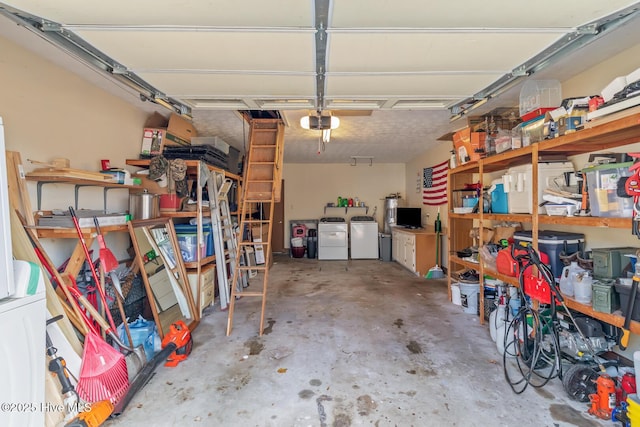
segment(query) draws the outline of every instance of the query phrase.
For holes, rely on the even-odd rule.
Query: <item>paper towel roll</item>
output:
[[[523,192],[524,190],[524,186],[525,174],[523,173],[518,173],[516,187],[516,191],[519,192]]]
[[[503,188],[504,193],[508,193],[510,192],[511,184],[511,175],[507,174],[506,174],[502,176]]]

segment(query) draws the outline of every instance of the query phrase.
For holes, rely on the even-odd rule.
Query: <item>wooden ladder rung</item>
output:
[[[264,316],[269,275],[269,268],[270,252],[267,250],[270,246],[275,200],[276,180],[279,176],[278,161],[277,157],[282,155],[282,150],[278,147],[282,144],[284,127],[280,119],[258,119],[251,121],[250,137],[246,173],[242,188],[243,193],[239,213],[240,229],[244,230],[246,226],[258,225],[267,227],[268,234],[265,242],[243,241],[243,232],[237,247],[238,255],[247,247],[257,247],[257,252],[263,252],[266,263],[258,265],[240,265],[240,256],[236,257],[236,266],[232,285],[227,327],[227,335],[230,335],[233,323],[234,303],[237,296],[258,296],[262,298],[262,303],[259,334],[262,335],[264,326]],[[263,285],[262,292],[245,292],[237,289],[238,279],[242,271],[263,271]],[[250,218],[253,208],[252,204],[262,204],[262,209],[267,209],[269,220]],[[261,177],[267,179],[250,179],[250,177]]]
[[[264,297],[265,295],[264,293],[260,292],[245,292],[243,291],[242,293],[237,296],[245,297],[243,296],[252,297]]]
[[[262,265],[244,266],[239,266],[239,269],[242,270],[246,271],[249,270],[254,270],[263,271],[267,269],[267,267],[266,266],[261,264]]]

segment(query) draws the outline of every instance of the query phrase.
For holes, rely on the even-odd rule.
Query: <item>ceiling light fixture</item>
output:
[[[301,118],[300,123],[301,127],[305,129],[316,130],[322,130],[335,129],[339,127],[340,123],[340,119],[335,116],[322,116],[320,112],[316,115],[305,116]]]

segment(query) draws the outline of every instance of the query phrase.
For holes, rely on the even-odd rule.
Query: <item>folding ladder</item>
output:
[[[216,270],[218,282],[220,305],[222,310],[227,309],[230,297],[229,288],[229,279],[227,274],[226,257],[228,252],[232,276],[236,267],[236,258],[238,255],[238,248],[237,235],[234,231],[234,227],[231,217],[228,196],[229,191],[232,185],[232,181],[224,178],[224,174],[218,172],[212,171],[207,179],[207,188],[209,195],[209,202],[212,230],[216,259]],[[237,292],[242,292],[242,288],[247,285],[246,274],[241,272],[240,279],[237,284],[239,288]]]
[[[271,253],[272,220],[274,211],[274,204],[280,200],[281,194],[282,161],[284,141],[284,123],[279,119],[252,119],[250,123],[249,145],[247,159],[243,181],[242,196],[239,213],[240,223],[237,251],[235,260],[236,268],[234,269],[229,306],[227,336],[231,333],[237,293],[237,285],[241,278],[241,272],[247,272],[253,270],[258,272],[256,279],[252,280],[252,285],[262,280],[262,288],[255,291],[242,291],[242,297],[261,297],[261,305],[259,335],[263,335],[264,325],[264,317]],[[264,265],[240,265],[242,249],[256,245],[251,236],[253,229],[261,230],[267,229],[266,237],[258,244],[264,252]]]

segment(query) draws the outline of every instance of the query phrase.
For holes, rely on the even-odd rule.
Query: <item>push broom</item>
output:
[[[425,278],[430,279],[441,279],[445,277],[444,273],[442,269],[439,265],[440,239],[441,233],[442,227],[441,229],[440,213],[438,208],[438,213],[434,226],[436,233],[436,245],[435,266],[430,269],[425,276]]]

